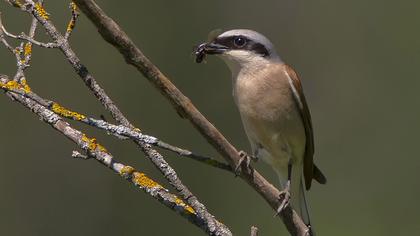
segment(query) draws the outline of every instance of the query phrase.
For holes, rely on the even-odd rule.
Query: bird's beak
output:
[[[225,46],[220,44],[212,43],[206,43],[204,46],[204,50],[206,54],[222,54],[224,52],[229,48]]]
[[[198,63],[202,62],[206,54],[212,55],[213,54],[221,54],[228,50],[228,47],[218,44],[211,42],[209,43],[203,43],[198,46],[195,51],[196,58],[196,62]]]

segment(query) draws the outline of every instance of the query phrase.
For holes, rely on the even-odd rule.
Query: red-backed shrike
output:
[[[313,179],[322,184],[326,184],[326,178],[316,166],[313,161],[314,149],[314,139],[310,113],[303,92],[301,82],[294,70],[283,62],[276,52],[272,43],[264,36],[252,30],[236,29],[222,33],[210,41],[199,45],[196,50],[196,62],[201,62],[206,54],[214,54],[220,56],[226,63],[232,72],[233,86],[233,96],[240,113],[243,125],[251,145],[253,157],[261,158],[275,169],[280,179],[281,186],[285,195],[278,211],[281,211],[291,198],[292,205],[302,218],[306,224],[310,225],[308,207],[305,198],[305,189],[309,190]]]

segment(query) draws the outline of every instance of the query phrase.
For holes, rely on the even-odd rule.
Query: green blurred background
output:
[[[420,131],[420,97],[418,93],[420,86],[419,1],[319,1],[287,0],[258,1],[107,1],[97,1],[125,30],[146,54],[239,149],[250,150],[231,96],[230,72],[218,58],[208,58],[207,64],[195,64],[191,52],[193,46],[207,38],[207,33],[214,29],[250,28],[265,34],[276,46],[282,58],[300,73],[312,115],[316,142],[316,161],[330,180],[326,186],[314,185],[308,195],[315,227],[319,235],[417,235],[420,229],[418,135]],[[76,146],[5,95],[0,97],[1,116],[0,155],[0,235],[204,235],[200,230],[94,161],[73,160],[70,156]],[[82,14],[70,42],[81,59],[130,120],[146,132],[170,143],[207,155],[218,155],[187,121],[180,118],[169,104],[135,69],[127,65],[115,49],[103,41],[87,18]],[[218,219],[228,225],[236,235],[248,235],[251,225],[259,226],[261,235],[287,235],[283,225],[264,201],[245,183],[231,174],[163,152],[181,178]],[[32,67],[27,71],[27,78],[34,91],[75,110],[97,117],[101,114],[109,116],[86,88],[58,50],[34,48]],[[118,159],[139,169],[167,185],[158,172],[131,142],[123,142],[80,124],[72,123],[91,136],[97,137]],[[28,31],[30,17],[0,1],[0,9],[5,26],[12,32]],[[55,24],[64,30],[69,17],[68,2],[47,0],[46,8]],[[4,47],[0,47],[0,74],[14,75],[15,59]],[[255,166],[276,185],[277,178],[268,166],[260,162]],[[49,41],[43,30],[38,30],[38,40]]]

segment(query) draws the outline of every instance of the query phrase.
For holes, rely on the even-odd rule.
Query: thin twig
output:
[[[74,158],[78,158],[86,160],[91,158],[92,157],[79,153],[81,152],[75,151],[73,151],[71,156]]]
[[[258,236],[258,228],[254,226],[252,226],[251,229],[251,234],[249,235],[254,236]]]
[[[32,44],[39,45],[37,46],[49,48],[56,47],[56,45],[49,43],[42,43],[35,40],[34,38],[38,23],[37,19],[33,16],[28,36],[23,33],[19,35],[15,35],[7,31],[2,22],[1,17],[1,12],[0,14],[0,37],[3,44],[15,55],[17,63],[17,71],[14,77],[14,81],[19,81],[23,75],[24,70],[30,66],[30,62],[32,54]],[[21,42],[19,46],[15,48],[9,45],[5,38],[6,37],[17,39],[27,42],[25,43]],[[42,1],[39,1],[39,4],[42,4]]]
[[[77,6],[74,2],[70,2],[69,7],[71,10],[71,18],[67,26],[65,35],[65,39],[68,40],[75,27],[77,19],[79,15],[79,10],[78,12]]]
[[[15,48],[9,44],[6,38],[7,36],[7,32],[4,27],[3,25],[1,15],[2,17],[1,11],[0,14],[0,40],[7,49],[15,56],[17,63],[18,67],[19,67],[19,63],[21,63],[21,60],[20,55],[23,47],[21,43],[21,46],[16,48]]]
[[[57,48],[58,46],[58,44],[50,42],[46,43],[38,41],[23,33],[22,33],[19,35],[15,35],[10,33],[4,29],[3,29],[6,36],[10,37],[11,38],[28,41],[30,43],[36,45],[40,47],[47,48]]]

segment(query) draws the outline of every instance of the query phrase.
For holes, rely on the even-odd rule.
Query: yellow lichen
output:
[[[17,7],[21,8],[22,7],[22,3],[21,3],[17,0],[13,1],[10,1],[13,6],[16,7]]]
[[[63,107],[57,103],[53,103],[51,107],[52,111],[59,115],[64,117],[69,118],[76,120],[81,120],[86,119],[86,116],[82,114],[76,113],[78,112],[71,111]]]
[[[77,13],[78,9],[77,5],[72,1],[70,4],[70,9],[71,7],[72,12]]]
[[[195,212],[193,208],[191,206],[187,205],[185,206],[185,210],[192,214],[195,214]]]
[[[18,83],[15,81],[9,81],[6,83],[1,83],[0,81],[0,87],[6,89],[10,90],[19,89],[19,83]]]
[[[126,165],[128,166],[124,166],[120,171],[120,174],[123,176],[131,175],[135,170],[133,167]]]
[[[73,30],[75,26],[75,22],[76,23],[74,19],[72,18],[69,23],[66,30],[68,31],[66,32],[69,32]]]
[[[78,14],[78,9],[77,5],[73,2],[70,3],[70,8],[72,12],[72,17],[69,23],[68,24],[67,28],[67,32],[71,32],[74,28],[76,23],[76,18],[79,13]]]
[[[40,4],[39,2],[35,4],[35,10],[39,16],[45,20],[48,20],[49,19],[49,15],[46,11],[41,4],[41,2]]]
[[[143,188],[149,189],[154,188],[158,188],[163,189],[163,187],[159,184],[158,183],[151,179],[143,173],[135,171],[134,167],[128,166],[124,166],[120,171],[121,176],[127,175],[131,175],[132,177],[132,181],[137,185]],[[175,196],[174,201],[176,205],[181,207],[186,211],[191,214],[195,214],[195,210],[181,199]]]
[[[31,92],[31,89],[27,83],[26,79],[24,78],[22,78],[20,82],[21,88],[22,89],[26,92],[24,93],[28,93]]]
[[[82,137],[82,141],[84,141],[86,143],[87,147],[90,151],[94,151],[98,150],[103,152],[107,152],[107,151],[103,146],[98,143],[97,142],[96,138],[90,138],[83,134]]]
[[[187,211],[192,214],[195,214],[195,210],[190,206],[185,203],[184,202],[184,201],[176,197],[175,199],[175,203],[180,206],[184,208]]]
[[[135,172],[132,174],[133,178],[132,179],[134,183],[142,187],[149,188],[162,188],[162,186],[153,180],[148,177],[143,173],[139,172]]]
[[[28,43],[25,44],[24,51],[24,55],[27,56],[31,54],[32,52],[32,44],[28,42]]]
[[[16,54],[20,54],[21,52],[21,51],[20,47],[16,47],[14,50],[15,55]]]
[[[26,93],[32,92],[31,91],[31,90],[25,79],[23,79],[22,78],[21,83],[17,83],[19,82],[13,80],[9,81],[6,83],[1,83],[0,81],[0,88],[6,89],[9,90],[22,90]]]

